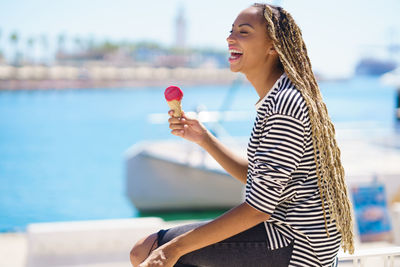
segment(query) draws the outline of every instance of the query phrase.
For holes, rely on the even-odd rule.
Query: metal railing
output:
[[[383,267],[395,267],[394,262],[396,256],[400,256],[400,246],[395,246],[391,247],[385,247],[366,249],[360,249],[355,251],[352,255],[342,252],[340,252],[338,256],[339,260],[339,267],[341,262],[348,261],[352,261],[354,267],[362,267],[366,266],[366,261],[367,263],[368,258],[374,257],[378,257],[382,259],[384,263]]]

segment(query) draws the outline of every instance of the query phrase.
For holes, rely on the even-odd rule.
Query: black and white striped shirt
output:
[[[325,201],[325,207],[328,224],[329,237],[327,236],[319,189],[313,150],[311,126],[306,103],[300,92],[284,73],[277,81],[265,97],[256,104],[257,114],[247,151],[249,164],[246,188],[246,202],[253,207],[272,216],[265,224],[268,240],[268,247],[272,250],[284,247],[293,242],[293,251],[289,266],[331,266],[334,261],[340,246],[341,237],[334,222],[329,222],[330,217],[328,207]]]

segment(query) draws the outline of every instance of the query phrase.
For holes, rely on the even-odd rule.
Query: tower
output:
[[[175,47],[177,48],[184,49],[186,46],[186,20],[184,16],[184,9],[182,5],[181,5],[178,10],[178,13],[175,22]]]

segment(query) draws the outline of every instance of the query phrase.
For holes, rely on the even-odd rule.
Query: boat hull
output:
[[[140,150],[127,158],[127,193],[130,200],[139,211],[144,211],[187,210],[210,209],[221,209],[234,207],[243,201],[243,194],[244,186],[225,172],[221,170],[209,168],[204,165],[193,166],[188,162],[181,162],[178,160],[164,158],[146,149]]]

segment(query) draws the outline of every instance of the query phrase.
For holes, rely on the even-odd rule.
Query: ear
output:
[[[277,52],[273,44],[270,44],[267,48],[267,54],[270,55],[277,55]]]

